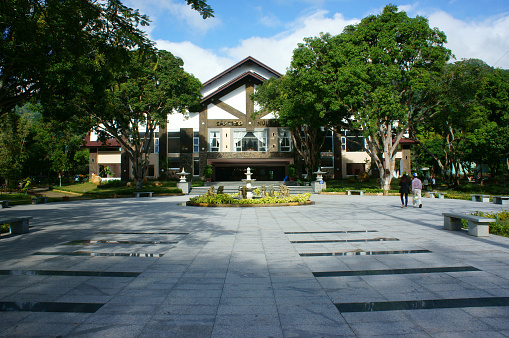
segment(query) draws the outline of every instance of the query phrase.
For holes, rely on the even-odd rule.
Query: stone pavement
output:
[[[414,337],[509,337],[509,239],[492,235],[488,238],[470,237],[465,232],[444,231],[442,212],[500,211],[500,205],[457,200],[423,199],[423,208],[400,209],[399,197],[312,195],[315,205],[307,206],[260,208],[201,208],[184,206],[187,196],[93,200],[20,206],[0,210],[2,216],[34,216],[29,234],[0,236],[0,336],[14,337],[297,337],[404,335]]]

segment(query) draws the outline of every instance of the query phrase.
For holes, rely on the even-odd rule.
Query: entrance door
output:
[[[252,178],[261,181],[282,181],[285,176],[285,166],[249,166],[251,169],[252,174],[253,172]],[[216,167],[215,172],[215,181],[241,181],[246,178],[245,174],[248,166],[241,166],[239,167]]]

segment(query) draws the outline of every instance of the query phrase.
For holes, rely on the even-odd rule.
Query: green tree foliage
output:
[[[450,184],[456,187],[459,183],[460,175],[464,171],[467,175],[478,176],[476,170],[481,165],[487,165],[491,170],[492,176],[496,174],[508,157],[509,149],[508,125],[509,121],[509,77],[507,72],[499,69],[493,69],[480,60],[471,59],[457,62],[447,66],[443,78],[442,86],[443,90],[440,99],[442,103],[436,108],[437,113],[428,124],[412,131],[423,147],[425,153],[433,158],[438,166],[447,177]],[[440,149],[431,150],[429,145],[441,143]],[[427,137],[431,133],[433,138]]]
[[[27,157],[26,143],[30,128],[33,122],[32,120],[26,117],[22,117],[14,113],[9,113],[0,117],[0,177],[4,178],[6,186],[15,187],[18,178],[21,177],[24,163]]]
[[[303,78],[307,74],[302,74],[297,68],[296,63],[299,58],[294,55],[292,65],[286,74],[279,79],[271,78],[262,84],[253,95],[253,99],[264,109],[274,112],[282,126],[288,128],[291,132],[294,148],[300,155],[304,159],[307,170],[309,174],[319,169],[320,150],[324,141],[323,133],[321,129],[324,125],[324,121],[320,115],[320,109],[316,108],[315,99],[306,84],[312,85]]]
[[[26,105],[16,109],[16,113],[8,113],[1,118],[2,122],[0,126],[0,175],[12,187],[23,178],[31,177],[32,181],[39,182],[44,178],[52,180],[55,176],[71,179],[75,174],[88,174],[88,149],[82,148],[85,132],[79,129],[75,123],[44,120],[39,112],[40,106]]]
[[[130,51],[130,63],[118,71],[106,92],[104,100],[97,101],[95,105],[83,104],[90,101],[86,99],[74,101],[76,106],[85,116],[91,116],[95,123],[95,130],[104,138],[115,138],[127,153],[133,165],[133,174],[138,188],[142,187],[144,175],[149,163],[149,156],[153,148],[155,131],[158,125],[167,120],[167,115],[175,112],[182,113],[198,108],[201,91],[201,84],[198,79],[183,70],[183,60],[166,51],[148,52],[142,50]]]
[[[278,104],[274,106],[267,105],[263,99],[259,102],[266,108],[289,107],[279,111],[279,117],[292,113],[296,118],[305,116],[303,123],[316,120],[319,125],[331,128],[344,129],[359,133],[366,139],[365,149],[379,170],[382,189],[389,190],[399,141],[412,125],[426,121],[433,113],[432,108],[438,104],[436,93],[439,89],[441,71],[452,53],[444,47],[446,40],[445,34],[437,29],[430,29],[426,17],[409,18],[405,12],[399,12],[396,6],[390,5],[385,7],[381,14],[368,16],[358,24],[346,27],[341,35],[323,34],[319,37],[309,38],[294,51],[291,68],[280,81],[294,81],[299,88],[289,91],[281,84]]]
[[[128,51],[137,48],[151,48],[152,44],[138,26],[148,25],[149,19],[137,10],[126,7],[118,0],[97,1],[93,0],[2,0],[0,6],[0,116],[36,95],[46,108],[51,107],[53,115],[58,112],[66,116],[72,113],[65,109],[57,110],[62,100],[71,98],[76,90],[100,93],[110,80],[108,72],[103,72],[104,66],[127,62]],[[213,16],[213,10],[202,0],[185,0],[205,18]]]

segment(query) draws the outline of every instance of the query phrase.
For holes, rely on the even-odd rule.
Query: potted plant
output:
[[[288,174],[290,181],[294,181],[296,175],[296,171],[295,166],[294,164],[289,164],[288,167]]]
[[[212,175],[213,171],[212,169],[212,165],[206,165],[204,172],[204,175],[207,182],[210,182],[211,180]]]

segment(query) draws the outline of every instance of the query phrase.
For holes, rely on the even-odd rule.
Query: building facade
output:
[[[183,168],[187,172],[192,173],[194,178],[203,178],[205,167],[210,164],[213,170],[212,179],[216,181],[239,181],[245,177],[245,168],[250,167],[254,178],[260,181],[283,181],[288,175],[289,164],[294,164],[298,173],[305,173],[303,162],[296,150],[289,130],[280,126],[273,113],[252,114],[258,109],[250,97],[259,85],[268,79],[282,75],[252,57],[248,57],[203,84],[202,91],[201,110],[184,116],[180,114],[168,115],[167,124],[160,126],[156,133],[148,170],[145,176],[156,178],[172,176]],[[349,132],[339,133],[324,131],[325,141],[321,154],[321,170],[327,172],[326,177],[336,179],[358,174],[370,168],[369,157],[358,143],[364,141]],[[130,180],[132,171],[127,154],[123,154],[120,145],[112,139],[105,144],[99,143],[93,133],[87,136],[86,143],[90,150],[90,159],[89,174],[104,176],[104,168],[109,167],[113,173],[112,178]],[[401,168],[409,164],[409,152],[404,155],[400,151]]]

